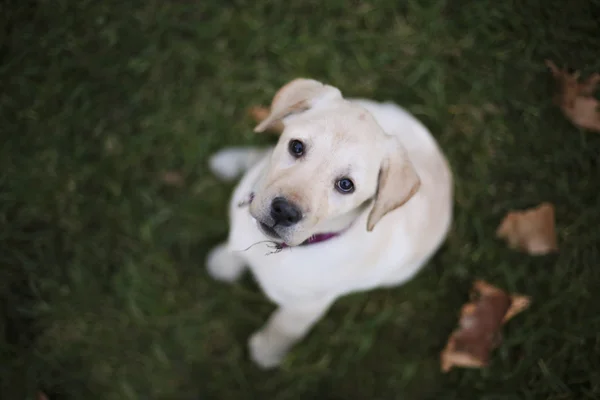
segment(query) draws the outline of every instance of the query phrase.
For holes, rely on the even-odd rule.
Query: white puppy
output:
[[[345,99],[337,88],[310,79],[296,79],[279,90],[272,102],[269,116],[256,127],[257,133],[282,122],[285,128],[274,149],[230,148],[217,153],[209,160],[212,171],[221,178],[232,179],[245,172],[233,195],[230,206],[230,231],[227,241],[212,250],[207,259],[208,272],[216,279],[234,282],[248,266],[265,294],[279,306],[264,326],[249,338],[250,357],[260,366],[266,368],[277,366],[292,346],[301,339],[339,297],[352,292],[399,285],[414,276],[443,243],[451,224],[453,203],[452,175],[448,163],[428,129],[410,114],[395,104]]]

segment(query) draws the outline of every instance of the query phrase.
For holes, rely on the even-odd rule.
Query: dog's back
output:
[[[393,244],[387,251],[383,250],[379,257],[389,258],[389,262],[381,261],[385,264],[396,265],[398,268],[390,268],[389,274],[381,282],[381,286],[395,286],[411,278],[430,258],[441,245],[447,234],[452,221],[453,197],[453,182],[451,169],[437,142],[428,129],[416,118],[397,104],[390,102],[381,103],[364,99],[351,99],[356,103],[368,110],[387,133],[400,138],[421,180],[421,186],[415,197],[404,206],[394,212],[396,218],[390,216],[387,221],[382,221],[382,230],[388,230],[392,238],[399,227],[403,238],[397,238],[397,242],[403,242],[407,237],[411,246],[411,257],[403,263],[394,260],[396,256]]]

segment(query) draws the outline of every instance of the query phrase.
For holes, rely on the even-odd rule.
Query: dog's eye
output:
[[[346,178],[341,178],[343,179],[338,180],[335,185],[336,189],[341,193],[345,194],[350,193],[354,191],[354,185],[352,181],[350,179]]]
[[[304,153],[304,145],[301,141],[297,140],[294,139],[289,142],[289,151],[291,155],[297,158],[301,157]]]

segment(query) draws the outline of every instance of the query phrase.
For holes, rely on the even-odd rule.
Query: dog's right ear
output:
[[[321,103],[342,98],[341,92],[336,88],[322,83],[315,80],[299,78],[292,81],[281,88],[275,95],[272,101],[269,113],[254,129],[255,132],[262,132],[272,127],[276,124],[281,124],[282,120],[288,116],[306,111],[317,106]]]

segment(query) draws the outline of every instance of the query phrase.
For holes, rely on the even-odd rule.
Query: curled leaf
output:
[[[580,75],[578,71],[570,73],[565,69],[560,69],[552,60],[546,60],[545,63],[550,70],[556,82],[557,88],[553,100],[556,105],[560,107],[564,115],[575,125],[584,129],[600,132],[600,111],[599,107],[600,103],[593,96],[597,86],[600,82],[600,73],[593,74],[585,80],[580,82]]]
[[[459,327],[453,332],[441,354],[441,370],[446,373],[454,367],[473,368],[480,368],[488,365],[492,351],[499,346],[502,340],[501,329],[504,323],[529,306],[531,300],[527,297],[518,295],[510,295],[482,280],[476,280],[473,286],[473,300],[462,307],[460,314]]]

